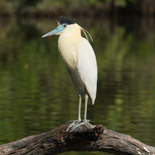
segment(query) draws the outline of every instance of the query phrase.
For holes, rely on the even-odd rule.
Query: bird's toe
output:
[[[74,127],[75,126],[77,125],[82,121],[74,120],[68,127],[66,131],[70,131],[69,130],[71,131]]]
[[[83,125],[85,125],[91,121],[89,120],[80,121],[76,120],[77,121],[73,121],[68,127],[66,131],[72,132],[77,128]]]

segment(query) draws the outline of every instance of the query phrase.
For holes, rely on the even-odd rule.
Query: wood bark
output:
[[[89,123],[86,124],[77,128],[73,131],[66,131],[67,128],[71,122],[68,122],[50,131],[36,135],[31,136],[6,144],[1,145],[0,148],[0,155],[53,155],[58,154],[63,152],[74,151],[97,151],[108,152],[112,154],[125,155],[155,155],[155,147],[149,146],[130,136],[107,129],[101,125],[93,125]]]

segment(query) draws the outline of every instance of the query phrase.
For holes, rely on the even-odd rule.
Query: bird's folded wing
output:
[[[82,38],[79,45],[78,52],[78,61],[77,68],[81,78],[84,83],[88,93],[91,98],[92,102],[92,104],[94,104],[96,96],[97,84],[97,68],[96,57],[92,48],[89,42],[84,38]]]

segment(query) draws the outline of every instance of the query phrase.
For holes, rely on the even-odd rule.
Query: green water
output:
[[[6,143],[12,141],[31,135],[47,131],[56,127],[70,120],[77,119],[78,95],[76,90],[73,85],[57,48],[57,36],[42,39],[41,36],[56,26],[55,19],[13,19],[1,18],[0,21],[0,107],[0,144]],[[88,117],[93,124],[101,124],[110,129],[130,135],[150,145],[155,146],[155,28],[155,19],[138,19],[134,20],[129,18],[115,20],[109,19],[90,19],[82,18],[77,19],[78,23],[87,29],[91,34],[94,39],[92,45],[95,51],[97,57],[99,77],[98,78],[98,89],[96,102],[94,106],[89,105],[88,110]],[[84,152],[77,153],[73,152],[67,154],[84,154]],[[96,152],[91,153],[96,155]]]

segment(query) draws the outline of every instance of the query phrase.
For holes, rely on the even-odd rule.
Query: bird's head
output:
[[[85,35],[88,41],[88,37],[87,34],[88,34],[92,41],[93,41],[93,40],[90,34],[83,28],[70,19],[66,17],[62,16],[60,17],[59,18],[57,22],[58,24],[57,28],[56,28],[53,30],[49,32],[42,36],[42,38],[47,37],[53,35],[61,35],[63,33],[73,33],[80,32],[81,34],[81,29]]]
[[[73,28],[77,27],[77,24],[73,21],[70,19],[66,17],[61,16],[61,18],[60,16],[57,22],[58,24],[57,28],[56,28],[53,30],[49,32],[42,36],[43,37],[47,37],[53,35],[59,35],[63,33],[63,32],[67,32],[68,30],[68,32],[72,30]]]

